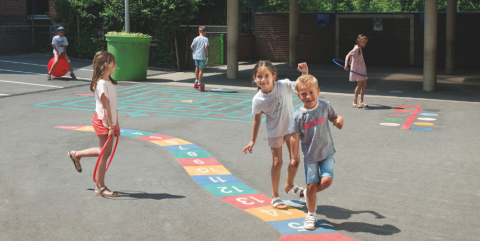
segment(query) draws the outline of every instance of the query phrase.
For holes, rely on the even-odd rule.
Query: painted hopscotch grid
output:
[[[389,114],[390,118],[385,118],[385,120],[390,121],[394,121],[399,122],[404,121],[404,117],[408,117],[403,124],[401,128],[403,130],[411,130],[409,129],[420,131],[430,131],[434,129],[424,126],[434,126],[435,124],[431,122],[437,120],[434,118],[430,118],[438,116],[438,114],[432,113],[420,113],[422,106],[415,106],[414,111],[408,110],[414,107],[413,106],[403,105],[397,105],[393,111],[397,113]],[[400,123],[390,122],[385,122],[379,124],[385,126],[400,126]],[[420,120],[420,121],[415,122],[415,119]],[[411,112],[410,116],[408,114]],[[416,117],[420,115],[420,117]]]
[[[252,110],[252,99],[255,94],[254,92],[228,91],[212,92],[199,92],[197,89],[189,88],[162,86],[138,85],[117,90],[117,109],[119,113],[125,113],[130,114],[130,117],[140,117],[163,116],[215,120],[245,122],[252,122],[253,117]],[[33,105],[33,106],[76,110],[91,111],[95,111],[95,97],[85,94],[77,95],[77,97],[47,102]],[[295,94],[292,98],[296,104],[295,108],[301,107],[301,103]],[[264,122],[265,118],[261,120]]]
[[[303,223],[306,213],[291,206],[288,210],[282,210],[274,209],[270,203],[272,199],[247,186],[236,178],[208,152],[194,144],[184,140],[169,136],[147,132],[127,129],[121,129],[122,135],[148,141],[161,146],[172,152],[178,161],[199,185],[212,194],[229,203],[258,217],[271,225],[279,231],[282,235],[279,240],[283,241],[308,240],[328,240],[349,241],[354,240],[339,233],[331,227],[317,219],[315,230],[307,230],[303,229]],[[54,128],[85,131],[94,131],[92,126],[57,126]]]

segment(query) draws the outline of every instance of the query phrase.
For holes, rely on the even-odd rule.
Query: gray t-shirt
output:
[[[209,46],[209,42],[208,38],[202,36],[198,36],[193,40],[192,45],[194,46],[193,51],[193,59],[196,60],[206,60],[206,53],[205,46]]]
[[[292,116],[289,128],[289,132],[294,133],[300,133],[300,141],[304,158],[304,162],[307,163],[319,162],[324,160],[329,156],[335,153],[334,143],[330,132],[328,120],[331,118],[336,117],[336,113],[332,106],[327,102],[318,100],[315,108],[308,110],[302,107],[297,109]]]

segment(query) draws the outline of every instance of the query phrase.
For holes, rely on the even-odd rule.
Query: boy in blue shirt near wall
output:
[[[205,85],[202,81],[205,64],[206,60],[208,57],[208,50],[209,42],[207,37],[206,39],[206,30],[205,26],[199,26],[199,36],[194,39],[192,43],[191,47],[193,54],[193,58],[195,62],[196,69],[195,70],[196,79],[194,84],[194,88],[199,88],[200,92],[205,90]]]

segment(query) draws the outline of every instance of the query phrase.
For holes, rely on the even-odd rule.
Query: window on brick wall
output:
[[[49,11],[49,0],[35,0],[35,15],[47,15]],[[27,15],[32,15],[33,11],[33,1],[31,0],[26,0],[27,2]]]

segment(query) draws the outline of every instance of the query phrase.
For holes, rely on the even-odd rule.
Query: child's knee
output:
[[[330,186],[332,184],[333,180],[332,178],[328,177],[323,177],[321,180],[321,185],[325,187],[323,188],[326,188]]]

